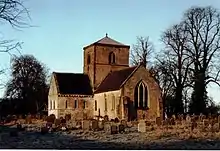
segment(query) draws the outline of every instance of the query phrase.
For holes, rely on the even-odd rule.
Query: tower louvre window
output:
[[[115,64],[116,62],[115,55],[112,51],[109,55],[109,64]]]

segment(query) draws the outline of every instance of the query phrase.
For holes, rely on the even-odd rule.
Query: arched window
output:
[[[74,102],[74,108],[77,108],[78,106],[78,101],[76,99]]]
[[[146,85],[145,85],[142,81],[138,83],[135,88],[134,98],[135,100],[135,107],[138,108],[143,108],[148,107],[148,90]]]
[[[68,103],[66,99],[65,105],[66,109],[68,107]]]
[[[115,97],[116,96],[112,95],[112,110],[115,110]]]
[[[90,64],[91,63],[91,59],[90,54],[88,54],[87,59],[87,64]]]
[[[95,111],[97,111],[97,101],[95,99]]]
[[[116,62],[115,55],[112,51],[109,55],[109,64],[114,64]]]

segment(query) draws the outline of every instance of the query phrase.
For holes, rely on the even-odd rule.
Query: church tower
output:
[[[129,67],[129,51],[130,47],[129,45],[125,45],[110,38],[109,38],[107,34],[105,34],[107,35],[103,38],[94,43],[83,48],[84,50],[84,64],[83,71],[84,73],[89,75],[93,88],[96,89],[97,87],[101,82],[107,75],[110,71],[120,70],[124,68]]]

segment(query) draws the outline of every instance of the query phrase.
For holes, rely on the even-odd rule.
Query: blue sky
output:
[[[105,32],[112,38],[122,43],[131,45],[136,42],[136,36],[149,36],[151,41],[154,43],[156,51],[157,50],[161,49],[160,37],[162,32],[166,30],[171,25],[179,22],[185,10],[192,6],[206,6],[211,5],[220,9],[220,0],[108,0],[55,0],[25,0],[25,6],[29,9],[32,20],[31,24],[37,27],[28,28],[21,31],[16,31],[6,24],[0,24],[0,30],[4,38],[9,39],[16,39],[24,42],[22,51],[22,54],[33,54],[37,59],[46,64],[50,71],[71,72],[82,72],[83,63],[83,47],[96,41],[105,36]],[[10,57],[6,54],[0,54],[0,67],[9,67]],[[217,95],[220,91],[216,86],[212,86],[209,90],[209,94],[214,97],[214,99],[220,101],[220,97]],[[0,96],[1,96],[3,91],[0,91]],[[8,77],[7,74],[4,78]]]

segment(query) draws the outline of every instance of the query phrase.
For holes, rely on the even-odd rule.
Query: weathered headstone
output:
[[[146,125],[145,120],[140,120],[138,124],[138,132],[143,132],[141,133],[146,132]]]
[[[47,128],[51,128],[53,123],[51,122],[47,122],[46,125]]]
[[[123,127],[127,127],[127,121],[125,120],[121,120],[121,124],[125,126]]]
[[[123,124],[119,124],[118,129],[119,133],[125,132],[125,126]]]
[[[186,117],[186,121],[187,123],[191,123],[191,119],[190,115],[187,115]]]
[[[91,129],[94,130],[98,130],[99,126],[98,128],[98,121],[96,120],[92,120],[91,123]]]
[[[103,130],[104,128],[104,122],[102,121],[98,121],[98,128],[99,130]]]
[[[109,120],[109,119],[107,115],[105,115],[104,118],[104,122],[108,122]]]
[[[66,131],[68,129],[65,127],[61,127],[61,128],[62,131]]]
[[[162,124],[161,118],[159,117],[157,117],[156,120],[156,124],[157,126],[161,126]]]
[[[56,126],[60,126],[61,122],[61,120],[59,119],[55,119],[54,123],[55,123]]]
[[[88,120],[83,120],[82,123],[82,129],[85,130],[89,130],[90,128],[90,121]]]
[[[127,127],[130,128],[132,127],[132,123],[131,122],[127,122]]]
[[[175,121],[176,119],[176,115],[174,115],[176,114],[172,115],[172,117]]]
[[[114,120],[115,123],[119,123],[119,119],[116,117]]]
[[[104,125],[104,131],[107,133],[111,133],[111,123],[109,122],[105,122]]]
[[[111,134],[117,134],[118,133],[118,129],[117,125],[111,125]]]

